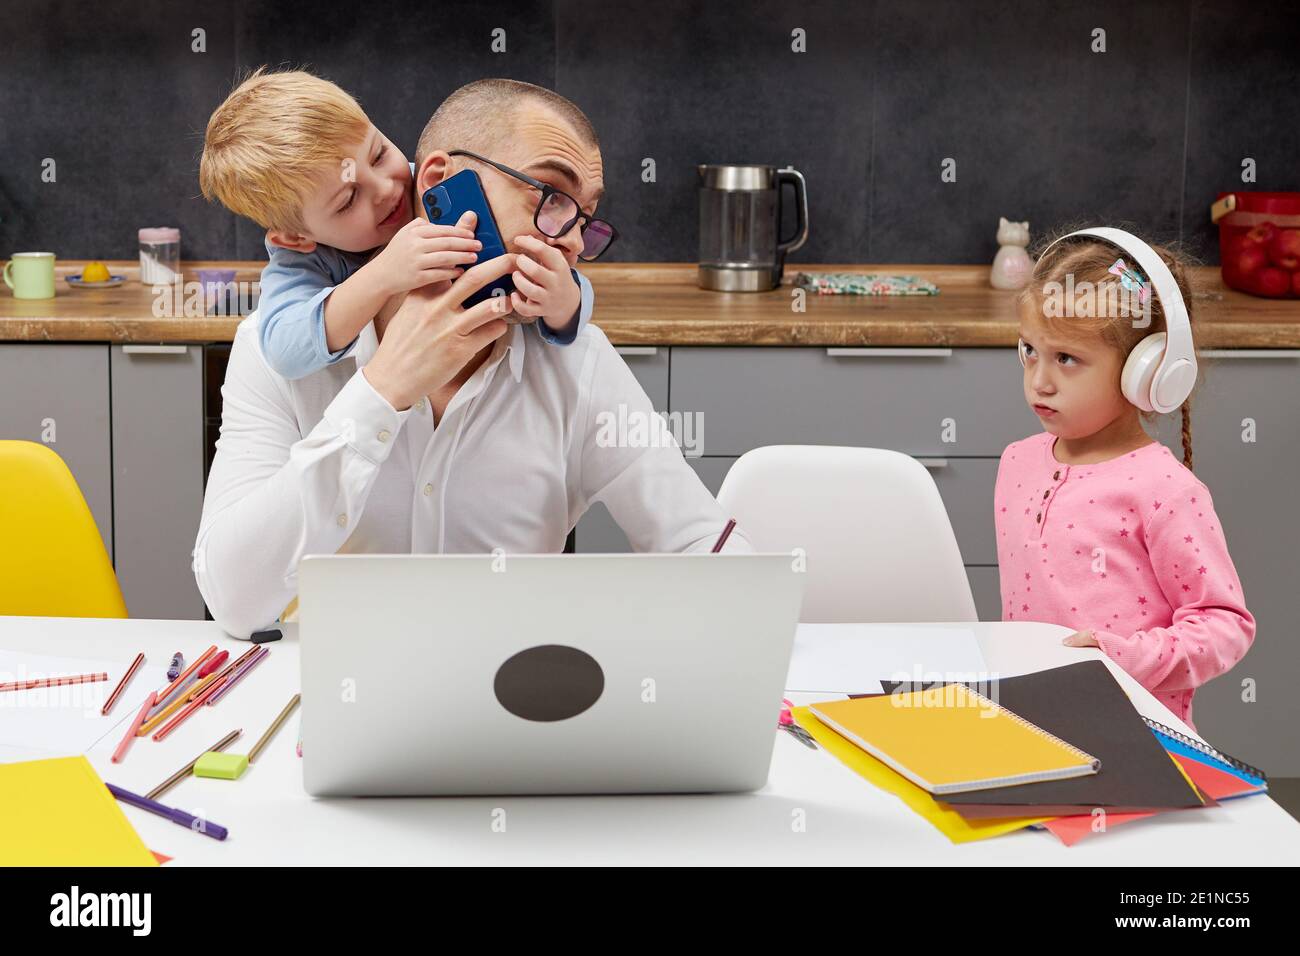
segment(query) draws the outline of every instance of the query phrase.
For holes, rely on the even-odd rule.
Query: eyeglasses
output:
[[[464,155],[488,164],[500,171],[529,185],[542,193],[534,214],[534,224],[541,233],[551,238],[558,238],[564,235],[576,224],[581,222],[580,230],[583,240],[583,248],[579,255],[582,261],[592,261],[604,253],[618,236],[616,229],[605,220],[593,218],[584,213],[576,200],[568,194],[518,171],[467,150],[451,150],[448,155]]]

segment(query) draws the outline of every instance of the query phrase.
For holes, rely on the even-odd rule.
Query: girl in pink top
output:
[[[1024,360],[1023,393],[1046,431],[1009,445],[1002,455],[995,491],[995,518],[1004,620],[1044,621],[1074,628],[1065,645],[1098,647],[1190,726],[1194,689],[1233,667],[1250,647],[1256,629],[1207,487],[1192,474],[1189,404],[1181,406],[1183,462],[1145,432],[1142,412],[1122,396],[1119,377],[1128,353],[1141,338],[1165,328],[1158,297],[1150,293],[1139,308],[1136,296],[1122,293],[1116,274],[1137,277],[1139,287],[1150,285],[1114,245],[1088,237],[1058,243],[1041,258],[1018,304]],[[1185,269],[1167,250],[1153,246],[1169,266],[1191,314]],[[1063,309],[1062,292],[1072,299]]]

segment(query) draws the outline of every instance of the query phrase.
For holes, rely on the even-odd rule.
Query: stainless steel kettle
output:
[[[786,254],[801,247],[809,236],[806,185],[803,175],[792,167],[780,169],[765,165],[699,165],[699,253],[698,284],[702,288],[720,291],[766,291],[780,286]],[[790,183],[795,189],[796,228],[793,237],[784,240],[779,237],[784,185]]]

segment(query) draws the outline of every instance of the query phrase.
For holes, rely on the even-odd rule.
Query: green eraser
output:
[[[195,764],[193,773],[197,776],[234,780],[239,778],[248,767],[248,760],[247,755],[214,751],[210,751],[203,754]]]

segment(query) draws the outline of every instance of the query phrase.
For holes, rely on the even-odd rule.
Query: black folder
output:
[[[1099,772],[1087,776],[946,795],[941,800],[963,814],[967,806],[971,815],[1013,815],[1023,808],[1032,808],[1033,812],[1078,813],[1101,807],[1109,812],[1134,812],[1193,808],[1205,805],[1199,794],[1192,788],[1102,661],[1088,661],[1031,674],[971,685],[1013,713],[1101,760]],[[885,682],[885,692],[920,688],[914,685]]]

